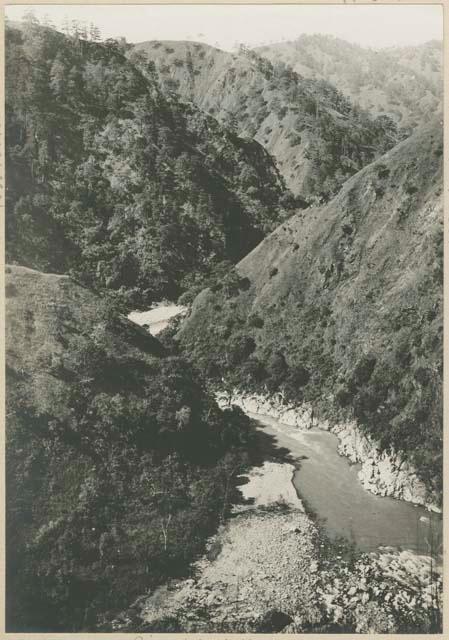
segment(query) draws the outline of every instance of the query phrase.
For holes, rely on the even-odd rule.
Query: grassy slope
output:
[[[6,354],[7,364],[13,376],[20,374],[26,383],[28,402],[33,405],[41,412],[55,412],[57,407],[64,413],[62,400],[67,391],[67,381],[50,373],[45,363],[48,357],[66,358],[66,375],[70,375],[71,365],[67,340],[80,333],[87,337],[99,321],[99,299],[88,290],[67,276],[42,273],[25,267],[11,266],[6,278]],[[106,334],[108,348],[118,356],[126,354],[138,358],[145,357],[145,353],[153,357],[160,357],[164,351],[162,345],[144,330],[122,316],[117,320],[116,327]]]
[[[440,42],[434,41],[414,47],[400,47],[377,50],[362,47],[330,36],[316,35],[311,36],[303,35],[296,41],[269,45],[259,48],[260,53],[274,62],[281,60],[290,65],[299,73],[308,78],[323,79],[335,85],[350,99],[373,113],[390,115],[401,126],[415,126],[430,119],[436,110],[441,110],[443,90],[442,75],[442,47]]]
[[[260,385],[272,389],[283,385],[294,399],[308,399],[334,419],[346,412],[354,416],[387,447],[393,444],[409,453],[430,485],[438,486],[441,478],[441,433],[442,317],[442,145],[441,124],[428,125],[348,181],[340,193],[329,205],[298,214],[281,226],[238,264],[238,272],[251,283],[248,289],[226,299],[222,291],[204,291],[195,301],[190,318],[179,333],[184,345],[194,353],[201,366],[232,372],[243,386],[256,385],[252,372],[256,370]]]
[[[341,156],[354,152],[354,166],[346,166],[338,161],[328,169],[333,176],[338,167],[348,177],[374,158],[368,148],[373,144],[369,133],[372,123],[370,119],[361,126],[351,111],[351,105],[340,96],[333,86],[300,77],[283,78],[245,54],[233,54],[199,43],[160,41],[152,41],[137,44],[136,50],[145,52],[149,59],[154,62],[163,86],[168,90],[175,89],[183,99],[191,101],[221,120],[234,122],[240,134],[254,138],[272,154],[290,189],[306,198],[320,195],[320,189],[326,190],[325,186],[313,182],[314,167],[309,156],[311,141],[323,139],[328,146],[340,145]],[[320,125],[314,120],[319,101]],[[353,129],[358,129],[360,137],[356,140],[351,137]],[[391,145],[395,142],[381,136],[382,144]],[[329,189],[334,194],[338,185],[331,185]],[[338,136],[348,139],[342,144]],[[273,109],[273,101],[278,102],[278,107]],[[365,145],[365,155],[360,154]],[[373,146],[380,144],[378,139]]]

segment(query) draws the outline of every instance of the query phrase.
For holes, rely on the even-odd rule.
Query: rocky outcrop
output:
[[[319,426],[313,415],[313,409],[311,405],[305,404],[298,406],[292,405],[284,402],[282,394],[278,394],[270,397],[259,394],[247,394],[234,390],[232,393],[220,392],[216,394],[216,400],[221,408],[237,405],[246,413],[251,413],[268,416],[273,418],[284,424],[297,427],[301,429],[307,429],[318,426],[323,429],[330,430],[331,424],[322,421]]]
[[[430,632],[428,624],[431,619],[435,621],[441,616],[442,600],[442,565],[436,565],[429,556],[420,556],[410,551],[400,551],[382,547],[377,553],[364,554],[349,568],[344,561],[336,562],[333,556],[321,563],[317,593],[328,619],[336,624],[352,627],[358,633],[398,633],[397,621],[402,625],[406,619],[410,628]]]
[[[391,452],[382,451],[374,440],[362,433],[355,422],[351,422],[344,424],[338,424],[330,428],[340,439],[338,452],[349,458],[352,462],[361,464],[361,468],[357,474],[364,488],[375,494],[383,496],[389,496],[423,506],[432,511],[441,512],[440,508],[435,503],[435,497],[430,494],[422,480],[418,476],[415,469],[404,459],[400,452],[390,451]]]
[[[234,389],[232,393],[221,392],[217,394],[217,402],[222,407],[233,405],[240,406],[245,413],[269,416],[284,424],[302,429],[318,428],[334,432],[339,439],[338,451],[352,462],[361,464],[358,476],[364,488],[377,495],[392,497],[423,506],[432,511],[441,512],[435,497],[431,495],[413,467],[397,451],[383,452],[377,443],[362,432],[355,421],[333,424],[326,420],[318,420],[314,418],[313,407],[308,404],[296,406],[284,402],[281,394],[271,397],[258,394],[246,394]]]

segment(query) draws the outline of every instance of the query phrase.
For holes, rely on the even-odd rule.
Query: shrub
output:
[[[337,401],[341,407],[347,407],[351,402],[353,398],[353,394],[348,390],[346,386],[342,385],[338,387],[335,396]]]
[[[256,347],[256,344],[254,340],[251,336],[237,334],[228,344],[228,355],[229,359],[232,364],[239,364],[245,361],[254,351]]]
[[[255,383],[257,384],[263,381],[267,376],[267,372],[263,364],[260,360],[253,356],[245,362],[242,367],[242,375],[248,384]]]
[[[275,609],[271,609],[266,613],[262,616],[257,625],[257,633],[278,633],[282,631],[285,627],[293,622],[293,619],[288,615],[281,611]]]
[[[273,381],[277,384],[283,382],[287,375],[288,371],[288,366],[284,356],[281,352],[277,352],[272,355],[269,361],[268,366],[268,372]]]
[[[368,383],[374,370],[376,363],[376,357],[372,354],[366,354],[359,360],[354,369],[352,374],[351,381],[352,386],[359,387]]]
[[[248,317],[248,325],[252,327],[258,328],[262,328],[264,325],[264,320],[258,315],[257,314],[253,314]]]
[[[17,294],[17,290],[16,286],[12,283],[7,283],[5,286],[5,296],[8,297],[13,297]]]
[[[405,190],[407,194],[411,195],[417,192],[418,191],[418,187],[417,186],[410,183],[409,183],[405,186]]]
[[[288,377],[288,381],[291,386],[300,388],[306,385],[310,378],[310,372],[303,366],[299,364],[289,371]]]

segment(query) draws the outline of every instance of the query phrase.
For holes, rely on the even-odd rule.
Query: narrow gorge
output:
[[[5,29],[5,409],[6,549],[5,630],[9,633],[125,633],[140,639],[146,633],[439,634],[443,632],[443,286],[444,231],[442,21],[438,6],[315,6],[299,5],[82,5],[61,7],[8,5]],[[312,36],[306,22],[312,17],[322,32]]]

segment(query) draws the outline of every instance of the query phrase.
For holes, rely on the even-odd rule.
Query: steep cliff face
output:
[[[373,49],[359,46],[331,36],[303,34],[298,40],[259,47],[258,51],[273,62],[283,61],[306,78],[323,79],[337,86],[350,100],[375,114],[385,114],[394,119],[398,125],[409,129],[429,120],[438,112],[442,113],[443,85],[443,52],[442,41],[433,41],[414,47],[393,47],[382,49]]]
[[[283,224],[237,266],[244,288],[229,296],[224,289],[206,290],[196,300],[190,317],[180,331],[180,339],[210,375],[224,375],[245,389],[271,393],[281,390],[287,399],[297,404],[312,403],[317,413],[335,423],[355,419],[364,433],[379,443],[381,450],[400,450],[415,467],[426,484],[438,493],[441,488],[442,416],[442,128],[438,122],[425,127],[380,159],[351,178],[337,197],[326,206],[310,209]]]
[[[357,108],[334,86],[321,79],[317,80],[303,77],[284,64],[274,64],[254,51],[243,48],[235,55],[200,43],[153,41],[138,44],[130,55],[130,59],[137,60],[140,53],[145,66],[150,62],[166,92],[192,102],[244,136],[253,138],[263,145],[276,160],[278,167],[292,192],[307,200],[327,198],[337,192],[346,179],[397,142],[398,136],[393,122],[386,118],[373,118],[367,113]]]
[[[362,466],[358,473],[358,477],[364,488],[377,495],[392,497],[423,506],[432,511],[442,512],[437,503],[438,497],[432,494],[419,477],[415,468],[406,461],[401,453],[396,451],[382,451],[378,442],[363,432],[354,420],[340,423],[332,423],[327,419],[315,419],[312,404],[296,405],[284,402],[278,395],[270,396],[254,393],[244,393],[235,388],[232,393],[218,392],[216,396],[219,407],[224,408],[234,405],[238,406],[246,413],[273,417],[282,424],[296,427],[303,430],[317,428],[333,432],[339,439],[338,451],[354,463],[358,463]]]

